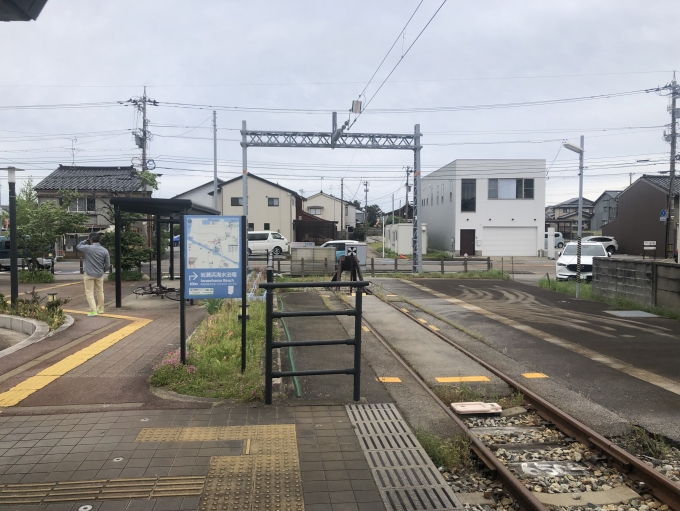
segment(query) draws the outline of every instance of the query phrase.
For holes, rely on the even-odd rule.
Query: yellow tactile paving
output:
[[[529,379],[530,379],[550,378],[548,376],[542,373],[522,373],[522,376]]]
[[[386,383],[400,383],[403,381],[398,377],[380,377],[377,379],[381,382]]]
[[[133,320],[132,323],[108,335],[45,369],[36,375],[29,378],[5,392],[0,394],[0,407],[7,407],[14,406],[35,392],[43,388],[58,378],[79,366],[151,322],[152,320],[126,316],[108,315],[110,317]],[[82,314],[82,311],[70,311],[65,312]]]
[[[472,382],[487,382],[491,380],[485,376],[458,376],[456,377],[437,377],[435,378],[438,382],[443,383]]]

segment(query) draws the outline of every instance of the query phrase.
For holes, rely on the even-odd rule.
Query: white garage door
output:
[[[482,250],[483,256],[537,256],[537,227],[483,227]]]

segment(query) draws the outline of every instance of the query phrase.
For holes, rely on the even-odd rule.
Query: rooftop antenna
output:
[[[71,148],[70,150],[66,149],[71,153],[72,159],[72,167],[76,166],[75,165],[75,155],[83,150],[81,149],[76,149],[75,146],[76,141],[77,143],[77,138],[73,138],[72,140],[71,138]]]

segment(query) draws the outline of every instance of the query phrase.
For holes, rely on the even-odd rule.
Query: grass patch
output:
[[[423,254],[423,259],[427,259],[429,260],[433,259],[437,260],[444,259],[450,259],[451,256],[446,252],[445,251],[437,250],[432,250],[428,249],[426,254],[424,256]]]
[[[382,242],[377,242],[368,244],[370,247],[380,254],[382,254],[383,246]],[[399,254],[396,253],[386,246],[385,247],[385,258],[389,258],[393,259],[395,258],[399,258]]]
[[[247,360],[246,371],[241,375],[241,327],[237,317],[241,309],[241,303],[235,300],[225,300],[217,312],[204,320],[192,336],[188,344],[187,365],[181,365],[179,358],[179,350],[171,352],[155,368],[149,382],[153,385],[166,388],[184,394],[202,397],[232,399],[243,401],[258,401],[263,399],[264,380],[261,365],[265,339],[265,303],[261,301],[254,301],[249,304],[249,316],[247,335]],[[274,336],[278,336],[278,329],[274,327]]]
[[[139,271],[135,270],[122,270],[121,273],[121,281],[136,281],[149,280],[144,278],[145,274]],[[108,276],[107,280],[111,281],[115,281],[116,277],[116,273],[112,271]]]
[[[51,283],[55,282],[55,278],[53,274],[48,270],[38,270],[34,271],[28,270],[18,270],[18,282],[21,283],[37,284],[40,283]]]
[[[617,309],[626,310],[639,310],[671,319],[680,320],[680,312],[669,309],[664,307],[650,306],[643,305],[628,299],[620,298],[611,298],[599,295],[593,293],[592,287],[592,283],[581,282],[580,291],[580,298],[607,304]],[[542,278],[538,282],[539,288],[548,289],[573,296],[575,296],[576,281],[557,281],[553,279]]]
[[[19,297],[15,307],[9,303],[4,295],[0,292],[0,314],[14,315],[34,319],[45,322],[49,326],[50,330],[55,330],[65,323],[66,319],[62,306],[71,300],[68,298],[58,298],[44,305],[41,303],[45,301],[45,297],[41,298],[34,288],[28,296],[28,298]]]
[[[649,432],[642,427],[634,426],[630,432],[625,436],[619,438],[619,444],[628,451],[640,455],[649,456],[658,459],[662,459],[667,458],[670,452],[670,448],[664,435],[654,434]]]
[[[436,435],[421,429],[415,429],[414,432],[418,440],[430,458],[437,467],[443,467],[450,471],[454,471],[459,468],[472,467],[474,464],[471,454],[471,441],[469,437],[462,435],[458,435],[451,438],[442,439]]]
[[[522,406],[524,402],[524,398],[523,394],[515,392],[507,396],[502,396],[474,390],[469,386],[465,384],[455,386],[437,385],[432,388],[436,395],[445,403],[465,402],[494,402],[500,405],[504,409]]]

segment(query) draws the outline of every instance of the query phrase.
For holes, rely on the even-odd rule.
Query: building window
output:
[[[279,205],[279,198],[275,197],[271,197],[273,198],[268,198],[268,206],[273,207],[278,207]]]
[[[462,179],[461,190],[461,212],[472,212],[476,211],[476,179]]]
[[[95,212],[96,209],[95,204],[95,197],[80,197],[75,200],[69,205],[68,210],[72,212]]]
[[[488,199],[534,199],[534,179],[520,179],[488,179]]]
[[[322,207],[309,207],[308,210],[309,213],[313,215],[321,215],[322,213]]]
[[[250,231],[254,231],[254,223],[248,223],[248,230]]]
[[[270,230],[270,223],[264,223],[264,230]]]
[[[241,197],[231,197],[231,206],[243,206],[243,198]]]

